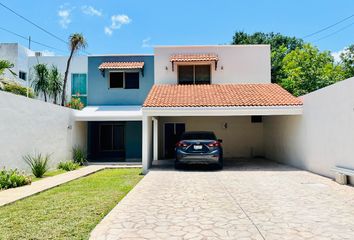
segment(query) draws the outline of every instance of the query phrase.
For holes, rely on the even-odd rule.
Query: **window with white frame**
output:
[[[110,72],[109,75],[109,88],[113,88],[132,89],[139,89],[139,72]]]

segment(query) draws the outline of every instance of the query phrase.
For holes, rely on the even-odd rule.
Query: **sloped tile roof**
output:
[[[99,67],[100,71],[102,69],[139,69],[143,68],[144,64],[144,62],[103,62]]]
[[[173,62],[183,62],[202,61],[218,61],[219,59],[217,55],[209,53],[210,54],[175,54],[170,57],[170,61]]]
[[[256,106],[293,106],[302,105],[302,101],[298,98],[295,97],[277,84],[221,84],[199,85],[164,85],[154,85],[147,97],[142,107],[233,107]]]

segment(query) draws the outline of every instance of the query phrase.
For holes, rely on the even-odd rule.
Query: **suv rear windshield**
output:
[[[212,132],[186,132],[181,136],[181,140],[216,140],[216,137],[214,133]]]

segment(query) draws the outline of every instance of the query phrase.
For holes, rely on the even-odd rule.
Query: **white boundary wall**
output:
[[[40,153],[45,154],[51,154],[50,168],[55,168],[60,161],[68,160],[72,158],[72,146],[78,145],[82,147],[86,148],[87,130],[85,122],[75,122],[73,118],[73,113],[75,110],[36,100],[0,91],[0,167],[13,168],[24,170],[30,170],[22,158],[26,154]]]
[[[351,78],[303,96],[304,103],[302,116],[277,116],[265,117],[264,128],[266,158],[285,163],[329,177],[335,176],[331,169],[336,166],[354,169],[354,78]]]

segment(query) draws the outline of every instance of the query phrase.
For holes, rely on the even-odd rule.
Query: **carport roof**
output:
[[[302,102],[300,99],[295,97],[278,85],[269,83],[270,84],[220,84],[198,85],[154,85],[147,97],[142,107],[225,107],[242,107],[265,106],[301,106]]]

